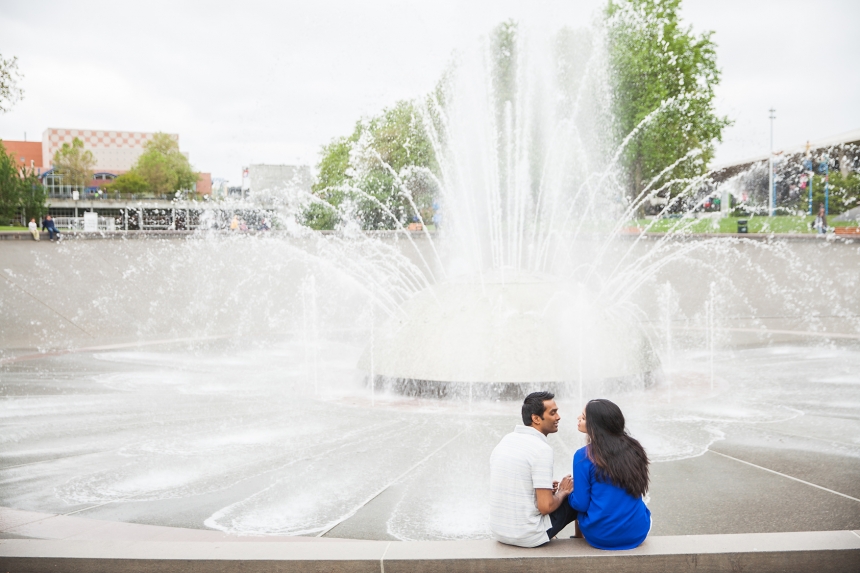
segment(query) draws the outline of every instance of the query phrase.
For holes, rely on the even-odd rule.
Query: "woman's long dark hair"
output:
[[[649,462],[646,452],[639,442],[626,433],[624,416],[617,405],[607,399],[594,399],[585,406],[586,429],[589,440],[587,455],[596,467],[596,479],[605,483],[610,483],[624,489],[633,497],[639,497],[645,494],[649,485]]]

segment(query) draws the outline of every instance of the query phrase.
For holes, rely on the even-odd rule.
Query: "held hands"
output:
[[[564,476],[560,482],[554,482],[554,493],[556,493],[565,496],[569,495],[573,490],[573,480],[571,474]]]
[[[545,488],[535,488],[536,504],[538,510],[542,515],[546,515],[554,511],[563,503],[565,503],[565,499],[573,490],[573,480],[571,475],[567,475],[559,482],[554,480],[552,490]]]

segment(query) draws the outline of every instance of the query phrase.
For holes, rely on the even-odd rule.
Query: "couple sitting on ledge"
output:
[[[494,538],[502,543],[526,547],[536,547],[547,543],[571,522],[575,522],[576,537],[583,537],[593,547],[609,550],[636,548],[644,541],[651,528],[651,515],[643,500],[649,483],[648,457],[640,443],[626,433],[624,417],[619,407],[608,400],[599,399],[588,402],[578,420],[578,430],[587,435],[588,444],[574,453],[572,475],[567,475],[559,482],[553,480],[553,450],[546,440],[549,434],[557,432],[560,418],[553,393],[535,392],[526,397],[522,407],[523,426],[516,426],[514,432],[505,436],[493,451],[490,460],[490,528]]]

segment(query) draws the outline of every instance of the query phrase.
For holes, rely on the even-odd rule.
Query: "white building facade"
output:
[[[47,128],[43,133],[42,142],[43,165],[48,166],[52,165],[54,154],[65,143],[71,144],[76,137],[84,143],[84,148],[92,152],[96,160],[96,171],[111,171],[124,172],[130,170],[144,150],[144,145],[154,137],[155,133],[80,129]],[[178,134],[167,134],[178,142],[179,138]]]
[[[256,164],[243,168],[243,183],[242,187],[248,191],[249,196],[256,196],[265,195],[270,197],[285,196],[290,193],[303,192],[310,192],[312,183],[312,175],[308,165],[280,165]]]

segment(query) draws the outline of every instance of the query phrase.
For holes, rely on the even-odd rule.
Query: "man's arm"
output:
[[[569,475],[563,478],[554,492],[552,489],[535,489],[537,505],[539,512],[543,515],[551,513],[557,509],[565,499],[573,491],[573,484],[571,476]]]

